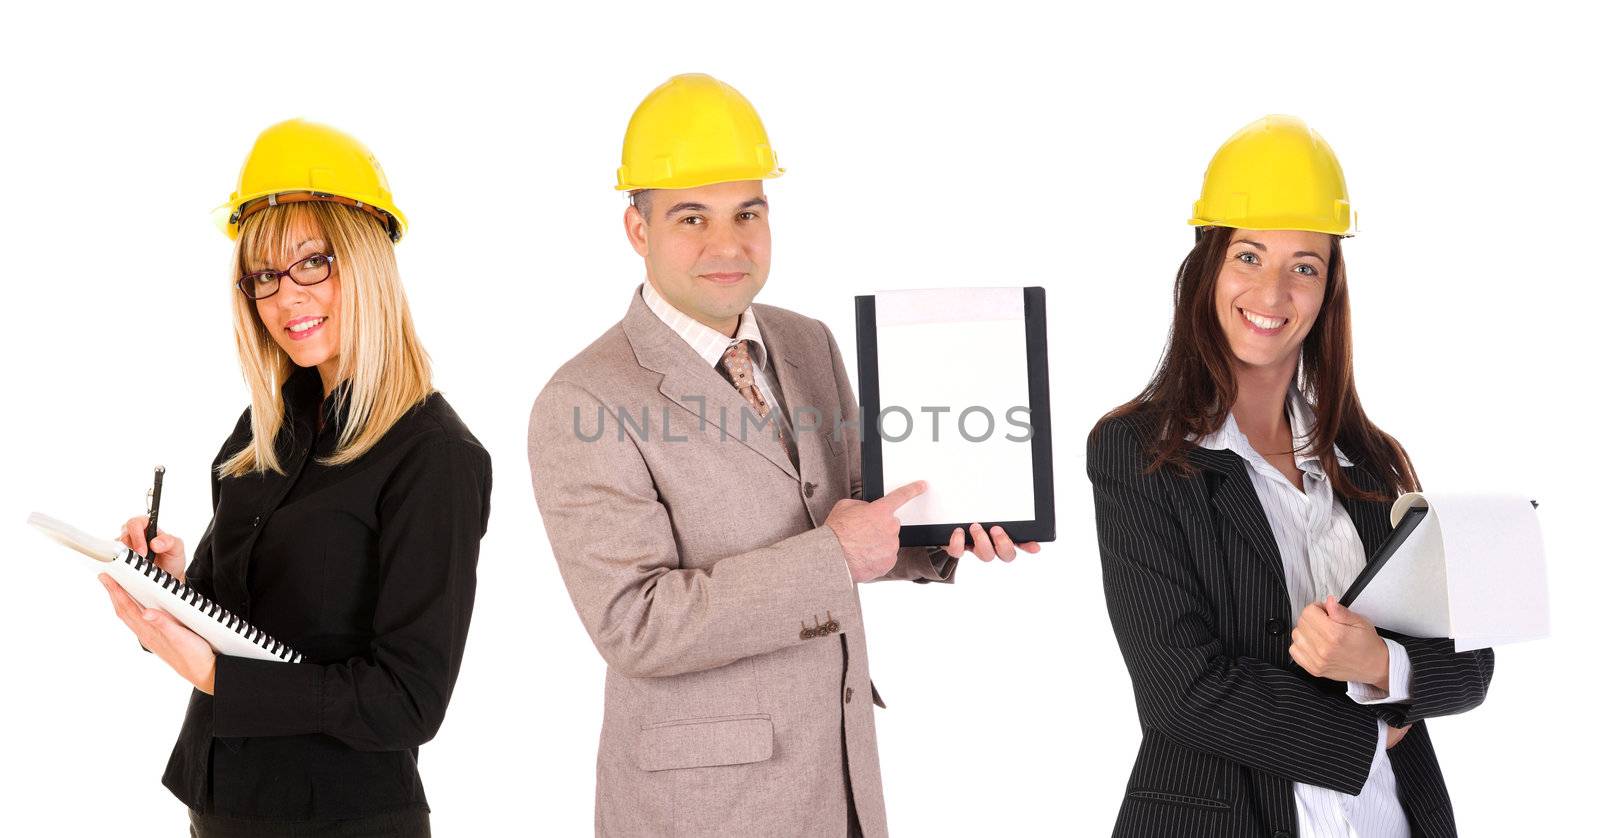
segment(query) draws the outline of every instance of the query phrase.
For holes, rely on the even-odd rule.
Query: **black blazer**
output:
[[[417,766],[418,746],[432,738],[443,719],[462,658],[474,600],[477,556],[489,509],[491,466],[488,455],[440,394],[434,393],[396,422],[371,449],[353,462],[329,466],[318,459],[332,453],[348,411],[331,409],[315,369],[300,369],[282,387],[288,416],[275,444],[283,472],[212,479],[213,518],[186,573],[190,586],[306,655],[301,664],[218,656],[214,696],[194,691],[162,782],[192,810],[233,818],[287,822],[339,820],[427,807]],[[248,409],[218,454],[218,464],[250,442]]]
[[[1423,719],[1465,711],[1483,702],[1493,667],[1492,650],[1456,654],[1449,639],[1418,639],[1383,633],[1405,646],[1412,663],[1411,703],[1363,706],[1345,696],[1345,684],[1312,677],[1290,661],[1290,632],[1306,603],[1290,603],[1276,542],[1241,458],[1232,451],[1194,448],[1187,457],[1199,472],[1186,478],[1170,467],[1146,475],[1152,420],[1136,416],[1110,420],[1088,439],[1087,468],[1093,487],[1104,584],[1110,618],[1131,677],[1143,736],[1115,828],[1115,836],[1294,836],[1297,828],[1292,782],[1314,784],[1354,795],[1364,785],[1378,742],[1378,718],[1395,726],[1417,723],[1389,754],[1401,801],[1415,838],[1456,835],[1452,808]],[[1370,557],[1390,529],[1387,504],[1341,498]],[[1376,491],[1378,479],[1358,464],[1343,470],[1356,486]]]

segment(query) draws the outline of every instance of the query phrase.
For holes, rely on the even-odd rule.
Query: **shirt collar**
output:
[[[325,415],[326,427],[337,431],[341,430],[348,416],[351,384],[348,379],[337,385],[332,393],[324,398],[320,373],[313,367],[294,367],[280,389],[290,423],[302,423],[313,430],[320,411]]]
[[[1306,472],[1323,476],[1322,462],[1310,453],[1309,446],[1311,435],[1315,427],[1315,416],[1312,406],[1298,387],[1290,387],[1286,401],[1297,467]],[[1194,442],[1199,446],[1214,450],[1232,450],[1248,461],[1266,465],[1266,461],[1252,446],[1239,428],[1231,410],[1222,427]],[[1353,464],[1335,444],[1333,453],[1341,466],[1347,467]]]
[[[748,306],[740,316],[735,336],[731,338],[689,316],[673,306],[655,290],[651,282],[646,280],[642,292],[644,303],[660,320],[677,334],[713,368],[720,364],[724,353],[735,341],[750,340],[751,358],[756,367],[765,370],[767,363],[767,354],[753,308]]]

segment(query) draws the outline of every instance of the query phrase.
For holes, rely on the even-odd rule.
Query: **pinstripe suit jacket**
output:
[[[1423,719],[1466,711],[1483,701],[1493,669],[1492,650],[1455,654],[1451,640],[1410,638],[1384,632],[1405,646],[1413,665],[1410,703],[1362,706],[1345,697],[1345,684],[1312,677],[1293,664],[1288,653],[1291,631],[1304,604],[1289,602],[1279,551],[1242,459],[1232,451],[1192,448],[1187,458],[1199,471],[1189,478],[1168,467],[1146,475],[1151,419],[1137,416],[1109,420],[1088,440],[1087,467],[1093,486],[1104,586],[1112,624],[1131,676],[1143,737],[1113,834],[1117,836],[1294,836],[1297,830],[1293,782],[1310,783],[1354,794],[1364,785],[1377,745],[1377,719],[1396,725],[1416,724],[1389,755],[1414,838],[1456,835],[1451,805]],[[1370,557],[1390,529],[1387,504],[1341,498]],[[1344,470],[1355,485],[1374,491],[1380,484],[1359,463]]]

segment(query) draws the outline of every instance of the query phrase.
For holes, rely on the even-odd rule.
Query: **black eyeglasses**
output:
[[[282,277],[287,276],[298,286],[312,286],[329,279],[335,255],[318,253],[308,256],[292,264],[284,271],[267,270],[245,274],[235,284],[248,299],[257,300],[268,298],[279,291]]]

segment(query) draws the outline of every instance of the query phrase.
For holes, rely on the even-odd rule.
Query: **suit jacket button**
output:
[[[1281,636],[1285,633],[1285,624],[1277,618],[1271,618],[1266,623],[1266,629],[1269,635],[1276,637]]]
[[[260,516],[255,516],[252,521],[252,528],[259,526],[261,520]]]
[[[813,496],[816,488],[816,484],[812,482],[806,482],[803,487],[803,490],[805,497],[809,498]]]
[[[853,696],[853,688],[847,687],[845,691],[844,699],[845,703],[849,703]]]

